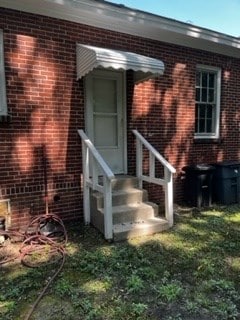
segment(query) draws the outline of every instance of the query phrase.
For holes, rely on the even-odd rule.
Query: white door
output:
[[[114,173],[125,173],[125,146],[124,141],[125,137],[124,118],[125,103],[124,88],[124,72],[116,72],[104,70],[94,70],[86,78],[86,111],[87,133],[90,138],[106,162]]]

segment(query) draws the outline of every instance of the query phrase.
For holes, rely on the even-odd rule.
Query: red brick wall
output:
[[[239,59],[235,59],[192,49],[160,44],[155,44],[154,54],[165,62],[165,74],[157,80],[142,84],[136,86],[130,100],[132,101],[130,115],[132,120],[128,127],[133,128],[137,127],[148,139],[169,161],[177,170],[174,182],[174,197],[176,202],[181,201],[183,193],[183,173],[181,169],[187,165],[201,163],[212,163],[223,160],[236,160],[240,158],[240,113],[239,109],[240,103],[240,84],[238,80],[240,72],[240,63]],[[201,64],[218,67],[222,69],[221,102],[220,139],[215,142],[194,140],[195,93],[195,73],[197,64]],[[159,191],[163,197],[159,187],[153,186],[148,186],[151,191],[151,198],[156,201],[159,197]],[[130,170],[135,171],[132,166]]]
[[[181,168],[188,163],[211,162],[224,159],[237,159],[239,155],[239,82],[240,69],[239,60],[185,48],[69,22],[4,9],[0,8],[0,27],[4,32],[4,38],[8,107],[12,117],[11,122],[7,124],[0,124],[1,150],[0,159],[1,199],[10,198],[13,213],[12,218],[14,226],[19,226],[27,222],[30,216],[44,212],[44,177],[43,152],[46,156],[47,175],[49,194],[49,211],[70,219],[82,217],[81,162],[81,150],[80,139],[77,134],[77,129],[84,128],[84,98],[83,81],[76,81],[76,42],[137,52],[160,59],[165,63],[165,73],[162,77],[134,86],[132,80],[132,73],[128,72],[127,96],[128,100],[127,114],[128,142],[128,163],[129,173],[134,173],[135,161],[134,142],[131,130],[136,128],[178,169],[175,178],[175,202],[181,201],[182,195]],[[221,140],[217,143],[196,143],[193,138],[194,130],[194,92],[196,63],[222,67],[221,130]],[[157,199],[159,190],[154,187],[151,191],[151,199]]]

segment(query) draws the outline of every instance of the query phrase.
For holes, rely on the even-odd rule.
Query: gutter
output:
[[[113,4],[107,1],[87,0],[20,0],[0,0],[0,7],[17,10],[30,13],[37,14],[88,25],[109,30],[169,43],[208,51],[238,58],[240,58],[240,39],[235,37],[193,25],[142,11],[129,8],[122,5]]]

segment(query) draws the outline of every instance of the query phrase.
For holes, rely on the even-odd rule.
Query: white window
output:
[[[1,29],[0,32],[0,116],[7,115],[7,109],[6,90],[5,75],[4,64],[4,57],[3,38],[3,33]]]
[[[197,66],[196,77],[196,85],[195,92],[196,90],[195,107],[195,138],[219,138],[220,109],[220,100],[221,78],[221,71],[219,68],[204,66]]]

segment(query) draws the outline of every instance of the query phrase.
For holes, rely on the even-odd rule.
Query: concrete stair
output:
[[[148,201],[148,195],[146,190],[142,190],[137,187],[138,183],[137,178],[129,176],[119,176],[114,180],[112,182],[112,189],[113,235],[114,240],[118,241],[140,236],[144,235],[148,235],[164,231],[170,227],[167,221],[158,215],[158,206],[155,204]],[[104,234],[104,219],[103,196],[101,193],[94,191],[91,196],[91,223]]]

